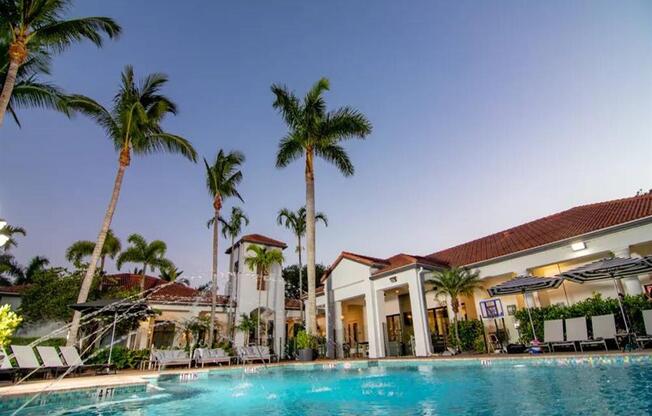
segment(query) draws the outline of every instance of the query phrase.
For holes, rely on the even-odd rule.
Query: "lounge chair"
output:
[[[636,341],[642,349],[646,345],[644,344],[652,342],[652,309],[647,310],[643,310],[642,312],[645,330],[646,334],[642,336],[637,336]]]
[[[203,368],[205,364],[217,364],[226,363],[231,364],[231,357],[227,355],[225,351],[221,348],[213,349],[203,348],[199,348],[194,351],[194,358],[196,365],[200,363]]]
[[[547,347],[549,351],[554,351],[554,346],[573,346],[576,352],[575,342],[566,342],[564,338],[563,325],[563,319],[558,319],[556,320],[544,320],[544,343],[541,345]]]
[[[62,355],[67,365],[73,367],[77,373],[82,372],[86,370],[94,370],[96,374],[101,373],[110,373],[111,371],[116,372],[115,366],[106,364],[85,364],[83,360],[74,346],[63,346],[59,348]]]
[[[270,354],[269,346],[250,346],[248,347],[239,347],[238,352],[239,360],[243,363],[258,361],[262,361],[263,363],[267,360],[270,364],[273,354]]]
[[[591,343],[588,336],[588,331],[587,326],[586,317],[579,317],[575,318],[565,319],[566,333],[566,342],[572,342],[576,352],[575,343],[576,342],[580,343],[580,348],[582,351],[582,343]]]
[[[43,364],[43,367],[51,369],[54,373],[56,377],[59,373],[67,371],[70,368],[64,364],[58,354],[55,348],[50,346],[37,346],[36,348]]]
[[[614,339],[619,349],[619,344],[616,336],[617,332],[615,322],[615,318],[613,314],[607,314],[605,315],[593,316],[591,319],[593,331],[592,332],[593,335],[591,340],[580,342],[580,348],[583,352],[583,345],[597,345],[602,344],[606,350],[608,350],[606,342],[607,339]]]
[[[178,365],[186,365],[190,368],[192,361],[187,352],[183,350],[153,350],[152,353],[153,362],[155,366],[159,371],[163,369],[167,366]]]
[[[46,376],[50,374],[52,369],[46,368],[40,364],[32,348],[33,347],[25,346],[12,345],[11,349],[15,359],[18,364],[18,367],[21,374],[43,374]]]
[[[11,382],[15,381],[15,377],[18,371],[18,370],[12,367],[10,359],[8,355],[3,347],[0,347],[0,377],[5,378],[9,378]]]

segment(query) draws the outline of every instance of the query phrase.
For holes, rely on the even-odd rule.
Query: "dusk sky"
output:
[[[241,190],[251,223],[244,233],[259,233],[288,242],[287,264],[295,262],[294,238],[275,223],[279,208],[299,208],[305,201],[302,160],[280,171],[274,164],[278,142],[287,130],[272,105],[271,83],[284,83],[301,95],[321,76],[330,78],[332,91],[325,96],[330,109],[349,104],[367,115],[375,129],[367,139],[344,144],[356,168],[355,176],[345,179],[334,167],[320,162],[316,168],[316,208],[329,216],[329,227],[317,226],[317,261],[329,265],[342,250],[382,257],[404,252],[423,255],[578,205],[635,195],[638,189],[652,189],[652,2],[648,1],[499,1],[373,1],[235,1],[229,2],[189,1],[78,0],[70,15],[102,15],[114,17],[123,27],[123,37],[100,50],[88,44],[78,45],[56,58],[51,80],[70,92],[83,93],[108,105],[117,88],[123,66],[133,64],[138,77],[157,71],[170,75],[166,93],[178,103],[181,112],[165,124],[167,129],[190,139],[202,157],[213,158],[219,148],[243,150],[247,158]],[[63,252],[76,239],[95,239],[110,195],[117,166],[117,154],[101,129],[83,116],[69,120],[58,113],[43,111],[21,111],[22,130],[8,117],[0,130],[0,216],[29,231],[14,253],[22,263],[35,255],[46,255],[54,265],[66,265]],[[213,208],[205,187],[203,165],[190,163],[178,156],[162,154],[134,159],[127,172],[112,227],[126,246],[126,235],[135,232],[168,242],[168,257],[189,276],[210,277],[211,232],[205,226]],[[222,253],[220,270],[229,269]],[[238,201],[227,199],[225,212]],[[222,238],[220,252],[228,245]]]

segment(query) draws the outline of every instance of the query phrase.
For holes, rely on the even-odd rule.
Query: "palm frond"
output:
[[[344,176],[352,176],[354,173],[354,167],[343,147],[336,144],[329,144],[322,146],[315,147],[315,153],[322,158],[336,166]]]
[[[49,22],[43,26],[37,27],[31,36],[30,41],[42,46],[59,52],[64,50],[72,44],[84,40],[88,40],[100,48],[103,42],[103,35],[112,39],[118,37],[121,32],[121,27],[113,19],[106,17],[87,17],[75,19]]]
[[[280,141],[277,153],[276,162],[276,168],[283,168],[304,155],[305,148],[300,137],[295,134],[289,134]]]

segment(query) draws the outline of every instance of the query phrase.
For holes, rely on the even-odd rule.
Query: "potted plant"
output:
[[[312,361],[314,358],[313,350],[315,349],[316,345],[316,341],[314,337],[303,330],[298,333],[296,338],[297,356],[300,361]]]

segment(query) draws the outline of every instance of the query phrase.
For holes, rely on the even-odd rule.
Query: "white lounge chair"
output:
[[[617,346],[619,347],[618,341],[616,336],[617,332],[615,322],[615,318],[613,314],[607,314],[605,315],[593,316],[591,319],[593,332],[592,330],[593,335],[591,340],[580,342],[580,347],[583,352],[583,345],[597,345],[602,344],[606,350],[608,350],[606,342],[607,339],[611,339],[615,340]]]
[[[559,319],[555,320],[544,320],[544,344],[548,349],[550,351],[554,351],[554,346],[572,346],[576,351],[575,342],[566,342],[564,338],[563,323],[563,319]]]
[[[159,371],[163,369],[167,366],[178,365],[186,365],[190,368],[192,361],[187,352],[183,350],[153,350],[152,355],[153,361],[155,366]]]
[[[642,349],[646,343],[652,342],[652,309],[647,310],[643,310],[642,312],[645,330],[646,334],[642,336],[637,336],[636,341]]]
[[[93,370],[97,373],[101,372],[103,373],[116,372],[114,365],[102,364],[85,364],[83,360],[74,346],[63,346],[59,348],[59,349],[67,365],[74,367],[76,372],[82,372],[89,369]]]
[[[41,365],[38,360],[32,348],[28,346],[11,345],[11,349],[15,359],[22,374],[35,374],[40,373],[48,375],[51,371],[51,370]]]
[[[7,377],[13,382],[15,379],[15,375],[17,374],[18,370],[13,367],[9,358],[9,356],[6,352],[4,348],[0,346],[0,376]]]
[[[274,354],[270,354],[269,346],[251,346],[247,347],[238,347],[238,354],[239,360],[243,363],[258,361],[262,361],[263,363],[267,361],[271,363],[271,360]]]
[[[575,342],[580,343],[580,348],[582,349],[581,342],[589,342],[587,324],[586,317],[579,317],[575,318],[565,319],[566,335],[566,342],[572,343],[576,352]]]
[[[217,364],[226,363],[231,364],[231,357],[227,355],[223,349],[219,348],[215,349],[203,348],[199,348],[194,351],[194,356],[195,364],[201,364],[202,368],[206,364]]]
[[[55,348],[50,346],[37,346],[36,348],[43,364],[43,367],[51,369],[56,375],[61,372],[65,372],[69,367],[64,364],[58,354]]]

